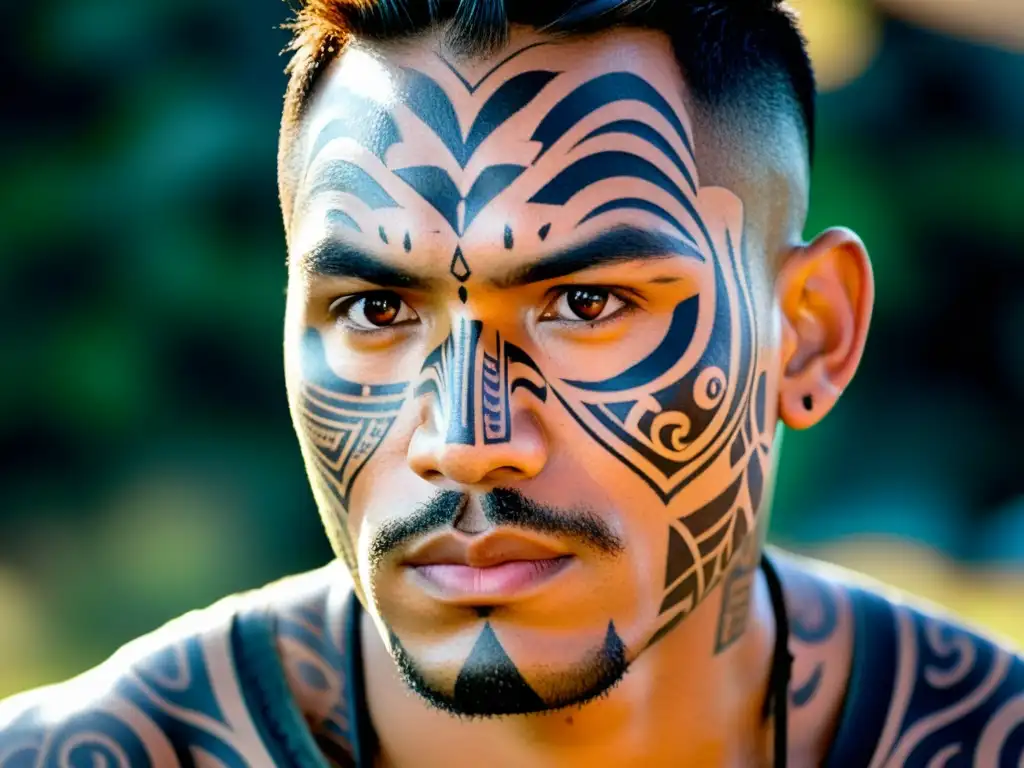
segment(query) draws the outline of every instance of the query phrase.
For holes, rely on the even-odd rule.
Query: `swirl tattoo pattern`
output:
[[[822,745],[830,749],[826,766],[863,765],[872,768],[968,768],[1017,768],[1024,757],[1024,659],[948,619],[902,604],[890,602],[879,594],[794,564],[783,562],[795,666],[789,699],[796,716],[807,723],[838,721],[833,740]]]
[[[247,768],[253,764],[280,765],[291,763],[286,740],[276,730],[276,724],[260,715],[261,708],[243,679],[240,648],[228,614],[216,612],[217,620],[197,631],[181,631],[184,619],[127,647],[102,666],[51,691],[43,690],[43,697],[29,695],[26,706],[11,720],[0,727],[0,764],[1,768],[105,766],[109,768],[134,768],[217,765],[227,768]]]
[[[344,574],[334,574],[327,581],[300,577],[301,592],[291,592],[288,600],[280,603],[276,615],[277,646],[285,665],[285,672],[290,690],[297,700],[306,703],[306,719],[319,749],[335,766],[349,766],[355,763],[352,749],[354,725],[348,704],[351,695],[346,665],[344,628],[345,594],[343,590],[331,589],[334,579],[344,582]],[[321,572],[332,573],[333,568],[329,566]]]
[[[996,645],[942,619],[898,606],[895,610],[899,654],[895,670],[896,684],[889,710],[871,767],[919,766],[991,766],[995,768],[1016,768],[1024,762],[1024,661]]]
[[[826,660],[820,657],[819,650],[825,648],[836,633],[840,623],[840,609],[833,587],[812,577],[800,574],[795,577],[796,585],[789,603],[790,632],[795,643],[803,645],[801,657],[815,657],[810,672],[793,680],[790,689],[790,701],[793,706],[798,708],[809,706],[821,689],[826,667]]]
[[[731,231],[726,230],[722,246],[717,245],[693,207],[714,274],[713,325],[701,338],[699,318],[703,295],[686,299],[677,306],[664,339],[652,353],[615,377],[600,381],[563,380],[551,389],[580,425],[600,444],[644,480],[666,505],[697,476],[717,461],[728,461],[735,479],[715,498],[693,511],[673,519],[670,525],[663,600],[660,610],[666,620],[650,642],[655,642],[688,615],[721,578],[755,524],[755,516],[762,499],[765,466],[770,450],[767,417],[767,374],[757,371],[757,334],[752,291]]]

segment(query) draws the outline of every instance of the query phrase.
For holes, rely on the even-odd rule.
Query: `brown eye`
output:
[[[341,299],[331,306],[332,313],[338,316],[339,320],[359,330],[370,331],[381,329],[417,319],[415,312],[395,293],[386,291],[380,291]]]
[[[623,311],[634,306],[610,290],[598,287],[572,286],[560,290],[556,297],[539,318],[543,321],[555,321],[571,325],[581,325],[592,324],[612,319]]]
[[[398,317],[402,304],[401,300],[396,294],[375,294],[364,299],[363,315],[370,324],[380,327],[390,325]]]
[[[609,291],[587,288],[576,288],[566,292],[566,303],[569,310],[580,319],[587,321],[598,320],[608,303],[609,297]]]

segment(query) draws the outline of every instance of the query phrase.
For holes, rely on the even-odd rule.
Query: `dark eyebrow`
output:
[[[634,227],[619,227],[600,234],[588,241],[569,247],[516,270],[505,277],[493,280],[495,286],[503,288],[516,287],[565,277],[585,269],[611,264],[643,260],[655,260],[681,256],[704,261],[705,258],[694,244],[686,240],[658,232]]]
[[[382,287],[423,289],[427,282],[421,277],[412,274],[390,264],[344,241],[331,239],[323,241],[309,251],[301,255],[297,262],[300,269],[307,274],[314,275],[355,278]]]

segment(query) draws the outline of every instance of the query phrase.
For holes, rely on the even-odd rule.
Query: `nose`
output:
[[[411,440],[408,456],[410,467],[423,478],[435,482],[445,480],[464,486],[499,486],[535,477],[541,472],[546,462],[547,454],[545,442],[539,426],[529,413],[521,411],[512,420],[512,434],[508,441],[493,443],[478,441],[467,443],[450,442],[444,430],[437,429],[435,420],[431,418],[418,429]]]
[[[415,394],[420,398],[420,423],[410,442],[408,460],[413,471],[431,481],[448,480],[461,485],[498,485],[534,477],[542,471],[547,459],[546,442],[535,405],[546,400],[548,388],[539,370],[525,352],[494,333],[493,348],[487,350],[482,343],[483,323],[463,320],[453,330],[447,339],[426,358]]]

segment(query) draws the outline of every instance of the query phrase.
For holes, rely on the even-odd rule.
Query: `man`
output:
[[[280,190],[290,257],[285,351],[291,409],[316,498],[337,562],[176,620],[75,680],[13,698],[0,707],[0,765],[682,766],[1018,766],[1024,758],[1024,659],[947,618],[912,607],[841,571],[763,549],[781,423],[802,430],[823,419],[854,375],[865,341],[874,291],[868,256],[855,234],[839,228],[802,242],[813,139],[813,76],[790,14],[769,0],[530,2],[526,0],[310,0],[300,14],[279,154]]]

